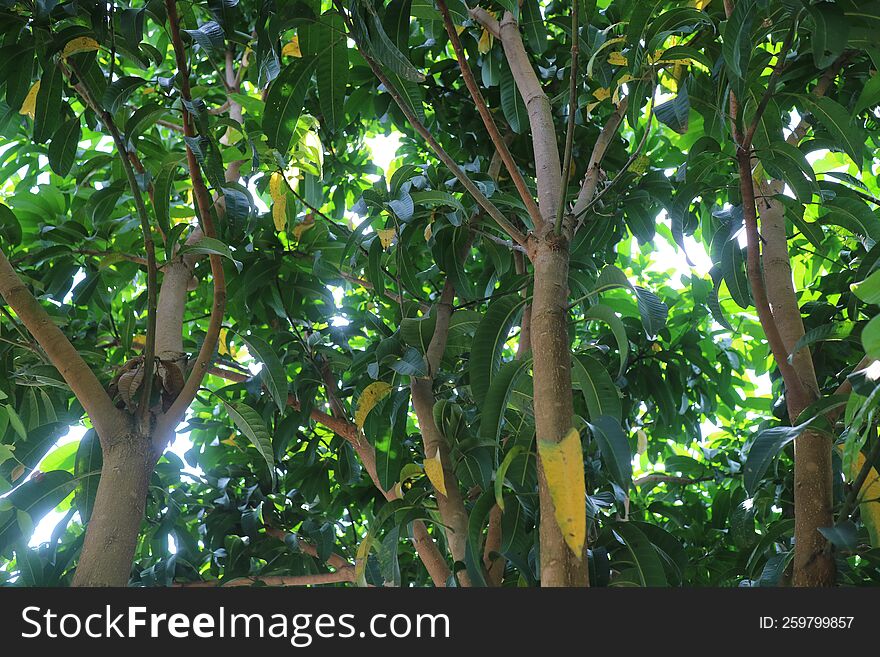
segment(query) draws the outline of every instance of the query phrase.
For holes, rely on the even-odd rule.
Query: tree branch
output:
[[[550,101],[544,92],[532,66],[522,40],[518,25],[511,13],[506,10],[499,25],[483,8],[470,9],[470,16],[491,31],[496,30],[504,48],[505,55],[518,90],[526,106],[530,124],[537,177],[538,201],[541,214],[547,224],[551,225],[557,213],[557,207],[563,182]]]
[[[543,222],[540,211],[505,141],[501,135],[492,117],[486,102],[475,80],[465,55],[458,33],[450,15],[445,0],[435,0],[441,14],[465,83],[496,150],[501,158],[528,212],[533,224],[536,228],[541,226]]]
[[[4,252],[0,248],[0,294],[39,344],[51,362],[55,366],[84,408],[104,445],[122,429],[127,427],[127,415],[116,407],[95,375],[70,342],[23,283],[12,267]]]
[[[572,155],[576,112],[577,108],[577,84],[579,43],[579,30],[578,26],[579,12],[578,0],[573,0],[571,11],[571,67],[569,83],[569,109],[563,158],[561,190],[558,205],[555,223],[555,231],[557,235],[561,235],[566,198],[567,184]]]
[[[158,422],[156,436],[163,445],[182,418],[195,396],[210,365],[216,350],[226,304],[226,293],[225,276],[220,256],[215,254],[209,254],[213,283],[213,300],[208,329],[192,370],[181,391],[171,406]],[[211,214],[211,199],[202,177],[198,162],[188,144],[186,148],[187,159],[203,232],[206,237],[216,238],[216,232]],[[172,45],[180,78],[181,97],[187,102],[191,101],[188,64],[181,36],[175,0],[165,0]],[[183,106],[183,128],[186,136],[195,136],[188,112]]]
[[[354,41],[361,55],[403,113],[409,123],[428,144],[438,157],[475,200],[510,237],[523,247],[528,247],[528,240],[520,231],[511,224],[501,212],[479,189],[438,142],[429,131],[418,119],[390,80],[382,71],[378,63],[370,56],[359,42],[355,39],[350,18],[343,8],[340,0],[334,0],[334,4],[347,26],[350,38]]]
[[[281,587],[306,586],[347,582],[352,583],[356,581],[355,571],[354,567],[339,568],[334,572],[292,576],[285,575],[241,577],[224,582],[216,581],[174,582],[172,586],[182,588],[237,587],[252,586],[256,584]]]

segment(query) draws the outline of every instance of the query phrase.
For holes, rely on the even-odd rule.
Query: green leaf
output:
[[[622,377],[625,371],[628,358],[629,348],[629,342],[623,322],[611,308],[603,304],[599,304],[589,307],[584,316],[585,321],[593,319],[603,321],[608,324],[617,343],[618,347],[620,362],[618,377]]]
[[[783,141],[775,141],[770,143],[765,151],[759,154],[762,164],[769,174],[788,183],[798,199],[802,202],[806,203],[810,201],[814,193],[818,193],[818,187],[813,170],[802,151],[796,147]]]
[[[742,308],[747,309],[752,305],[751,294],[746,268],[744,250],[740,245],[735,233],[724,241],[721,253],[721,268],[725,282],[733,300]]]
[[[880,222],[875,214],[865,202],[860,199],[839,195],[834,198],[826,200],[822,206],[825,211],[819,219],[819,224],[829,224],[841,226],[856,235],[868,237],[876,242],[880,241]]]
[[[755,494],[768,468],[781,450],[792,441],[810,425],[813,420],[809,420],[796,426],[780,426],[760,431],[757,435],[749,448],[743,470],[744,485],[747,492],[751,495]]]
[[[378,15],[371,5],[367,4],[366,7],[369,14],[368,21],[368,35],[370,48],[380,62],[393,73],[405,80],[418,83],[425,81],[425,76],[415,68],[404,53],[400,51],[388,36]]]
[[[501,365],[501,352],[510,330],[525,302],[521,297],[510,295],[501,298],[490,304],[485,316],[478,326],[474,336],[469,366],[471,393],[478,404],[483,404],[491,383]]]
[[[204,237],[193,244],[185,246],[178,252],[182,254],[186,253],[195,254],[208,255],[212,254],[222,256],[232,261],[238,271],[242,271],[242,263],[236,260],[228,246],[219,240],[212,238]]]
[[[589,417],[594,420],[602,416],[610,416],[620,421],[622,412],[619,392],[611,378],[600,363],[592,357],[585,354],[577,354],[572,359],[572,376],[574,387],[581,390],[587,406]]]
[[[103,107],[113,115],[122,107],[133,92],[139,87],[147,83],[146,79],[136,76],[123,76],[109,84],[106,89],[102,101]]]
[[[291,140],[301,114],[315,64],[315,58],[302,58],[287,66],[272,83],[267,96],[262,125],[270,146],[285,154],[290,150]]]
[[[807,10],[813,19],[814,25],[812,36],[812,45],[813,57],[816,67],[821,70],[830,67],[843,52],[847,45],[849,33],[849,23],[842,7],[834,3],[822,2],[808,7]]]
[[[45,143],[54,133],[57,129],[62,117],[61,112],[63,80],[63,75],[58,66],[49,65],[43,74],[37,96],[34,117],[34,141],[38,143]]]
[[[324,51],[318,58],[316,76],[318,96],[323,118],[329,130],[336,130],[344,125],[344,116],[343,109],[349,74],[349,58],[345,27],[341,16],[335,13],[326,14],[314,27],[320,44],[325,45]]]
[[[511,129],[518,134],[525,134],[529,129],[529,121],[526,107],[517,87],[509,67],[506,63],[501,66],[500,85],[500,98],[503,114]]]
[[[197,44],[207,53],[213,57],[221,57],[225,51],[225,40],[223,28],[217,21],[210,21],[199,26],[199,29],[186,29],[182,31],[189,35],[193,40]]]
[[[873,74],[867,81],[862,88],[858,98],[854,104],[852,112],[853,116],[859,114],[865,110],[880,104],[880,74]]]
[[[505,512],[505,505],[503,497],[503,491],[505,475],[513,462],[523,451],[522,445],[515,445],[508,451],[498,468],[495,474],[494,487],[494,491],[496,503],[501,510]]]
[[[221,399],[229,415],[239,430],[246,436],[262,457],[267,465],[274,489],[276,478],[274,464],[274,454],[270,435],[259,413],[248,405],[243,403],[233,404]]]
[[[666,587],[668,583],[661,560],[655,548],[642,531],[633,524],[625,522],[618,522],[613,525],[612,530],[622,541],[628,553],[625,557],[617,556],[615,561],[631,565],[637,579],[636,584],[645,587]]]
[[[77,482],[74,497],[74,502],[84,525],[89,522],[94,507],[103,461],[103,456],[99,438],[94,430],[90,429],[85,434],[79,444],[77,451],[74,472]]]
[[[238,333],[237,335],[245,342],[251,355],[263,364],[264,369],[261,373],[264,382],[280,413],[284,413],[287,406],[288,396],[288,382],[284,366],[270,345],[255,335],[245,335]]]
[[[754,18],[757,14],[754,0],[743,0],[737,2],[731,15],[727,20],[723,30],[722,42],[722,50],[725,66],[730,76],[741,80],[745,78],[748,71],[752,50],[751,30]]]
[[[523,28],[530,51],[539,54],[543,54],[547,48],[548,44],[548,32],[541,13],[538,0],[524,0],[522,3],[522,15],[520,20],[520,24]]]
[[[520,376],[531,368],[533,360],[529,357],[504,363],[492,380],[481,407],[480,430],[481,437],[493,443],[499,443],[505,412],[515,385]]]
[[[854,295],[866,303],[875,305],[880,304],[880,270],[876,270],[863,281],[851,285],[850,288]]]
[[[611,479],[617,483],[624,491],[628,491],[632,483],[632,455],[628,440],[621,427],[618,418],[602,415],[593,419],[592,423],[587,423],[593,437],[596,441]]]
[[[855,323],[848,321],[842,321],[838,322],[831,322],[820,325],[806,332],[795,344],[788,358],[789,362],[793,362],[793,357],[802,349],[807,347],[817,342],[831,340],[843,340],[849,337],[855,328]]]
[[[665,327],[668,315],[668,306],[657,297],[657,295],[645,288],[636,285],[632,287],[636,294],[638,308],[644,328],[649,337],[657,336],[661,330]]]
[[[815,97],[808,94],[800,97],[807,109],[828,131],[832,137],[851,158],[860,171],[863,163],[863,150],[866,138],[863,130],[855,125],[851,116],[840,104],[827,97]]]
[[[64,471],[50,471],[37,478],[32,478],[22,484],[9,493],[6,498],[17,511],[27,514],[30,518],[31,524],[38,523],[46,514],[57,506],[73,491],[75,484],[71,473]],[[26,540],[31,537],[23,535],[15,514],[8,516],[0,514],[0,551],[4,551],[7,546],[21,539]]]
[[[861,338],[866,355],[872,358],[876,359],[880,358],[880,314],[871,319],[862,331]]]
[[[468,574],[473,586],[487,586],[483,564],[482,535],[490,512],[495,503],[494,494],[487,491],[482,494],[470,511],[468,530],[468,538],[466,546],[465,562]]]
[[[53,136],[48,151],[48,163],[57,175],[63,177],[67,176],[73,164],[81,135],[80,118],[76,116],[61,125]]]
[[[659,105],[655,108],[654,113],[657,119],[679,134],[686,134],[688,130],[690,109],[690,103],[686,85],[682,84],[675,98]]]

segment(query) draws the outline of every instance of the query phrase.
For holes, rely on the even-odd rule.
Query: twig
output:
[[[578,0],[573,0],[571,11],[571,67],[569,85],[569,113],[567,123],[562,170],[562,183],[560,187],[560,195],[555,223],[555,232],[558,236],[562,234],[563,215],[565,214],[566,196],[568,175],[571,164],[575,123],[575,118],[577,107],[577,76],[578,72],[579,36],[578,24],[579,14]]]
[[[513,158],[490,113],[486,102],[475,80],[465,55],[458,33],[450,15],[445,0],[436,0],[437,7],[443,17],[443,21],[451,42],[465,83],[490,137],[506,168],[528,212],[534,226],[538,228],[544,223],[540,211]]]
[[[209,367],[218,343],[226,302],[226,291],[225,276],[219,254],[209,254],[213,283],[213,301],[209,326],[191,372],[178,396],[160,421],[160,430],[155,433],[159,439],[173,431],[194,398]],[[204,235],[216,239],[216,232],[211,215],[211,199],[206,187],[195,155],[187,144],[186,150],[189,169]],[[183,100],[191,102],[188,64],[181,36],[175,0],[165,0],[172,45],[180,78],[180,92]],[[183,127],[186,136],[195,136],[185,104],[183,110]]]
[[[416,132],[424,139],[439,158],[476,201],[508,235],[523,247],[528,248],[528,239],[506,219],[503,214],[478,188],[415,115],[391,81],[382,71],[380,66],[375,60],[354,37],[354,32],[350,17],[345,13],[340,0],[334,0],[334,5],[346,24],[349,33],[360,53],[375,75],[386,89]]]

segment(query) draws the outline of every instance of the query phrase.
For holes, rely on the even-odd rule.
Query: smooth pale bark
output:
[[[73,581],[73,585],[83,587],[124,586],[128,583],[135,551],[143,519],[149,482],[156,456],[153,452],[151,438],[131,432],[103,442],[103,465],[93,512],[88,524],[83,547]]]
[[[527,109],[531,131],[536,172],[539,208],[545,223],[552,224],[556,215],[562,183],[561,166],[550,101],[542,88],[524,47],[517,23],[510,12],[506,12],[498,28],[506,58],[510,67],[514,80]]]
[[[831,439],[823,434],[808,431],[795,438],[794,502],[795,506],[795,554],[793,562],[793,585],[798,586],[834,586],[836,579],[836,569],[833,553],[826,549],[827,541],[817,529],[833,525],[833,476]],[[804,327],[792,276],[785,219],[784,206],[772,196],[782,192],[783,184],[777,180],[762,185],[762,193],[766,197],[758,205],[761,221],[761,235],[764,240],[762,258],[768,298],[774,319],[787,352],[791,353],[796,343],[804,334]],[[818,385],[810,351],[806,347],[793,356],[792,365],[806,395],[786,394],[786,400],[790,423],[795,424],[800,414],[811,402],[819,397]]]

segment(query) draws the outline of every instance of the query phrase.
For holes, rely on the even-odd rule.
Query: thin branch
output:
[[[754,116],[741,145],[742,149],[749,151],[755,133],[763,114],[767,107],[772,96],[775,92],[777,82],[785,66],[785,60],[793,44],[798,25],[798,16],[796,16],[788,33],[781,49],[777,57],[777,62],[769,78],[767,87],[759,103]]]
[[[334,0],[334,5],[346,24],[349,32],[349,37],[353,39],[361,55],[403,113],[409,123],[428,144],[438,157],[476,201],[508,235],[523,247],[528,247],[528,240],[479,189],[476,185],[437,141],[431,133],[418,119],[388,77],[384,74],[379,65],[374,59],[355,38],[352,24],[350,18],[343,8],[340,0]]]
[[[71,69],[79,80],[75,87],[87,105],[94,111],[110,133],[127,179],[128,184],[134,200],[142,231],[146,256],[147,282],[147,320],[143,367],[145,373],[141,387],[138,413],[141,423],[146,427],[149,423],[145,421],[150,412],[150,402],[153,388],[154,378],[158,284],[158,272],[150,219],[128,154],[128,150],[111,114],[94,99],[86,85],[81,83],[83,77],[71,61],[65,66],[59,62],[61,69],[69,78]]]
[[[578,26],[579,12],[578,0],[573,0],[571,11],[571,67],[569,85],[569,113],[567,123],[562,170],[562,181],[555,223],[555,231],[558,236],[562,234],[563,215],[565,214],[567,183],[569,171],[571,164],[577,104],[577,87],[579,43],[579,30]]]
[[[209,254],[213,283],[213,300],[209,326],[191,372],[178,396],[160,420],[156,435],[161,440],[173,431],[196,395],[203,379],[209,368],[217,347],[226,303],[226,291],[225,276],[220,256],[215,254]],[[203,232],[206,237],[217,239],[217,235],[211,214],[211,198],[203,179],[195,155],[187,144],[187,159]],[[190,102],[191,96],[187,58],[181,35],[175,0],[165,0],[172,45],[180,78],[181,99]],[[188,112],[184,104],[183,111],[183,127],[186,136],[195,136]]]
[[[475,80],[465,55],[458,33],[450,15],[445,0],[435,0],[441,14],[465,83],[496,150],[499,154],[519,194],[525,205],[533,224],[537,229],[544,223],[539,209],[505,141],[501,135],[492,117],[486,102]]]
[[[649,110],[648,121],[642,139],[633,153],[612,181],[597,196],[596,191],[598,186],[602,161],[625,115],[628,105],[628,98],[624,98],[617,106],[600,133],[595,144],[588,164],[587,171],[572,212],[572,219],[579,222],[575,225],[579,228],[586,213],[608,189],[612,187],[628,169],[641,152],[651,130],[653,101]]]
[[[84,408],[104,445],[115,437],[119,429],[127,424],[126,414],[117,408],[95,375],[63,333],[14,271],[4,252],[0,248],[0,295],[15,312],[19,319],[40,345],[51,362],[58,370]]]
[[[306,586],[347,582],[351,583],[356,582],[355,567],[340,568],[336,572],[292,576],[286,575],[241,577],[223,582],[217,581],[174,582],[172,586],[182,588],[219,588],[252,586],[256,584],[281,587]]]

